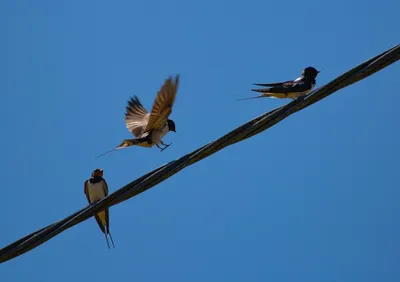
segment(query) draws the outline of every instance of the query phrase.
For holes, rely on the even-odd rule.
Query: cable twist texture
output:
[[[31,250],[49,240],[67,229],[88,219],[106,207],[111,207],[129,199],[153,187],[177,173],[181,170],[229,146],[247,139],[266,130],[289,116],[321,100],[339,90],[357,82],[371,75],[392,64],[400,59],[400,44],[399,44],[359,65],[323,86],[313,91],[309,94],[268,112],[244,124],[218,139],[209,143],[194,151],[168,163],[144,175],[121,188],[95,204],[82,209],[67,217],[66,218],[34,232],[1,249],[0,250],[0,263],[6,262]]]

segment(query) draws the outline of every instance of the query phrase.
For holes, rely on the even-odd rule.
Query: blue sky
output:
[[[236,102],[236,98],[255,95],[249,91],[253,83],[274,82],[298,77],[304,67],[311,65],[321,70],[316,83],[321,86],[356,65],[398,43],[398,1],[388,0],[377,3],[362,1],[179,1],[20,1],[2,0],[0,4],[0,91],[2,100],[0,177],[2,181],[0,215],[2,247],[31,232],[69,215],[87,205],[82,185],[95,167],[102,167],[111,192],[153,169],[219,137],[245,122],[288,101],[269,99]],[[397,87],[400,65],[395,64],[369,78],[349,87],[290,117],[262,134],[228,148],[186,169],[152,189],[110,209],[110,223],[116,249],[108,250],[103,236],[93,218],[70,229],[30,252],[0,266],[0,274],[7,282],[38,281],[153,281],[308,281],[400,281],[399,259],[400,247],[398,167],[400,137],[397,105],[400,101]],[[168,76],[181,74],[181,83],[171,118],[177,123],[177,134],[169,133],[163,140],[174,145],[161,153],[157,149],[129,148],[96,160],[95,156],[112,148],[130,135],[124,124],[125,105],[130,96],[138,95],[146,108],[150,109],[157,91]]]

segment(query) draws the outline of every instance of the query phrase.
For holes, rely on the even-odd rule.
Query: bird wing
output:
[[[84,183],[84,192],[89,203],[90,205],[90,200],[89,196],[88,185],[89,180],[86,180]]]
[[[106,181],[103,177],[102,181],[104,185],[101,187],[103,187],[103,191],[106,197],[108,196],[108,186]]]
[[[252,91],[266,93],[282,93],[303,92],[312,88],[312,83],[309,81],[304,79],[293,80],[295,81],[286,82],[285,84],[273,87],[263,88],[265,89],[252,89]]]
[[[179,75],[176,75],[174,82],[171,76],[166,80],[161,88],[158,93],[153,105],[147,125],[145,128],[144,132],[147,132],[153,129],[160,129],[163,127],[172,111],[172,108],[175,101],[177,90],[179,83]]]
[[[105,208],[105,209],[101,211],[94,215],[95,218],[98,225],[102,232],[106,234],[108,233],[109,219],[109,212],[108,208]],[[105,197],[108,196],[108,186],[104,178],[101,181],[103,185],[102,186]],[[106,222],[103,222],[101,217],[103,212],[104,212],[104,221]]]
[[[106,232],[105,228],[98,214],[95,214],[94,216],[99,227],[103,233],[107,233]],[[107,212],[106,215],[108,214]]]
[[[253,84],[253,85],[266,87],[277,86],[281,86],[293,83],[294,81],[295,80],[291,80],[287,81],[275,83],[263,84]]]
[[[132,132],[135,137],[139,137],[143,134],[144,130],[145,126],[146,127],[149,120],[150,115],[140,102],[137,96],[133,96],[128,102],[128,106],[126,107],[125,120],[126,126],[128,130]]]
[[[109,232],[109,208],[105,208],[104,210],[105,214],[106,228],[108,234]],[[104,186],[103,184],[103,189],[105,196],[108,196],[108,186],[106,181],[103,177],[103,181],[102,179]]]

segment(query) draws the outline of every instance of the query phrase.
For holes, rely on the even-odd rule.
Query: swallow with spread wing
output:
[[[262,84],[254,84],[254,85],[266,87],[261,89],[252,89],[252,91],[257,92],[263,93],[262,95],[254,97],[239,99],[240,100],[244,100],[264,97],[281,98],[289,98],[293,100],[299,97],[307,94],[311,92],[314,87],[316,83],[316,77],[320,71],[317,70],[313,67],[306,67],[302,72],[302,76],[294,80],[287,81],[278,83]]]
[[[137,146],[152,148],[155,145],[162,151],[172,144],[165,144],[161,139],[170,131],[176,132],[176,127],[174,121],[168,118],[172,111],[172,109],[176,96],[179,83],[179,75],[176,75],[175,80],[171,77],[166,80],[157,95],[150,113],[142,106],[137,96],[132,97],[128,102],[125,115],[125,123],[127,128],[136,137],[133,139],[126,139],[118,146],[116,148],[104,153],[98,157],[116,150],[136,145]],[[163,149],[159,144],[164,145]]]
[[[103,169],[95,169],[92,173],[91,178],[84,182],[84,192],[90,205],[91,205],[108,196],[108,186],[103,176]],[[109,209],[107,208],[98,213],[94,216],[101,230],[104,234],[107,242],[108,248],[110,248],[107,235],[109,235],[113,246],[115,248],[111,234],[109,228]]]

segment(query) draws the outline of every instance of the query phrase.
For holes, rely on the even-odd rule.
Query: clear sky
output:
[[[250,90],[252,83],[264,83],[297,78],[304,67],[311,65],[321,70],[316,85],[321,86],[358,64],[399,43],[398,14],[400,2],[395,0],[375,1],[252,1],[41,1],[1,0],[0,5],[0,51],[1,139],[0,177],[2,181],[0,213],[0,248],[27,234],[67,216],[87,205],[82,185],[94,168],[101,168],[112,192],[152,169],[192,151],[257,116],[290,100],[267,99],[238,102],[234,99],[254,95]],[[262,134],[228,148],[186,169],[150,190],[110,209],[110,223],[116,249],[108,250],[104,237],[93,218],[70,229],[30,252],[0,266],[0,280],[10,282],[85,281],[198,282],[243,281],[304,282],[337,281],[400,281],[399,175],[400,141],[398,112],[400,63],[398,63],[290,117]],[[148,110],[165,78],[180,73],[181,81],[171,118],[176,121],[177,133],[169,133],[163,140],[173,145],[162,153],[157,149],[131,148],[94,160],[95,156],[112,148],[131,135],[124,123],[125,106],[130,96],[137,95]]]

